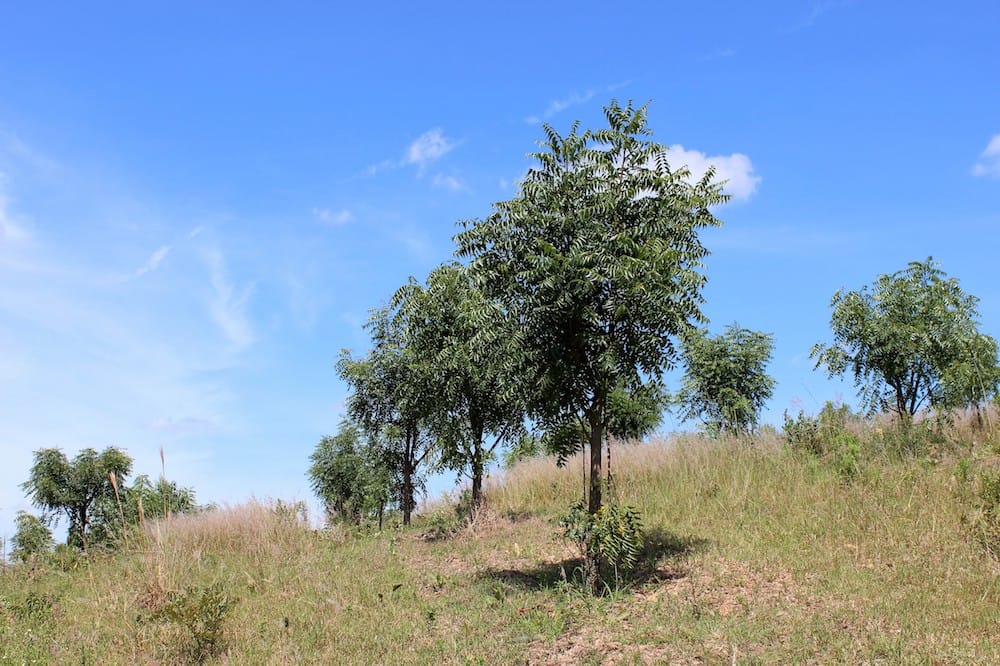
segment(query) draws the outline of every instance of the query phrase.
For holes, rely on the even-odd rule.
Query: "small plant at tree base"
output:
[[[616,589],[620,588],[625,579],[636,567],[643,543],[641,517],[633,507],[607,503],[595,514],[589,513],[583,502],[578,502],[559,523],[564,531],[564,537],[576,543],[580,549],[584,560],[582,573],[586,587],[592,591],[597,592],[599,583],[604,582],[607,586],[606,574],[610,573]]]
[[[236,605],[237,599],[226,592],[220,582],[205,587],[188,587],[184,591],[171,594],[164,605],[155,612],[154,617],[176,623],[187,629],[192,640],[189,652],[197,663],[201,663],[220,652],[223,645],[223,622]]]

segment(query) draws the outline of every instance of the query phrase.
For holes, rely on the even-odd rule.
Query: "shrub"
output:
[[[578,502],[559,523],[564,531],[564,537],[574,542],[579,548],[584,561],[582,572],[585,584],[591,591],[597,591],[599,582],[608,586],[607,573],[612,574],[614,587],[618,589],[637,564],[639,555],[643,545],[642,527],[640,515],[633,507],[610,503],[605,505],[595,514],[590,514],[582,502]],[[591,564],[596,562],[596,568]]]
[[[219,653],[223,646],[223,622],[236,605],[237,599],[226,592],[220,582],[205,587],[190,586],[183,591],[170,594],[167,600],[154,614],[154,618],[167,620],[178,624],[188,630],[192,642],[185,651],[198,663],[202,663],[207,659]]]

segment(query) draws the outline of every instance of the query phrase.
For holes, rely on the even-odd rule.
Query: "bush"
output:
[[[219,653],[223,646],[223,622],[236,605],[237,599],[228,594],[219,582],[206,587],[188,587],[182,592],[173,592],[153,616],[157,619],[163,619],[179,624],[189,632],[192,643],[185,651],[198,663],[202,663],[209,658]]]
[[[972,525],[974,536],[993,558],[1000,561],[1000,473],[993,471],[985,471],[980,474],[979,485],[975,500],[976,512]]]
[[[620,588],[637,563],[643,544],[642,526],[639,514],[633,507],[606,503],[596,514],[590,514],[582,502],[578,502],[559,523],[564,531],[564,537],[574,542],[580,549],[584,562],[582,574],[587,588],[597,592],[599,582],[610,588],[609,582],[613,583],[615,589]],[[606,576],[610,573],[612,577],[609,581]],[[598,563],[595,569],[591,562]]]

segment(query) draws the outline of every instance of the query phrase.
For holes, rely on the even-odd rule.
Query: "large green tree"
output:
[[[870,411],[890,411],[907,420],[925,407],[947,407],[950,403],[979,401],[990,392],[995,392],[998,380],[996,342],[978,331],[978,299],[962,290],[957,279],[948,277],[931,258],[921,262],[912,262],[903,270],[879,276],[872,285],[857,291],[839,291],[833,296],[831,323],[834,339],[833,344],[816,344],[810,355],[816,359],[816,367],[825,366],[830,376],[853,375],[862,404]]]
[[[71,462],[58,448],[47,448],[36,451],[28,480],[21,485],[34,505],[42,510],[45,517],[50,519],[65,516],[69,521],[69,531],[67,543],[85,550],[91,530],[91,511],[95,504],[103,500],[114,501],[114,490],[110,479],[113,474],[120,488],[124,479],[131,471],[132,459],[118,448],[110,447],[100,453],[90,448],[83,449]]]
[[[656,395],[662,371],[676,363],[675,338],[701,318],[702,260],[708,253],[698,237],[699,229],[720,224],[709,209],[727,200],[711,169],[695,183],[686,168],[669,165],[667,148],[649,139],[646,108],[612,102],[605,110],[607,128],[581,132],[576,123],[565,137],[546,124],[546,139],[513,199],[495,204],[493,213],[485,219],[468,221],[456,238],[460,255],[471,259],[470,269],[486,296],[502,303],[517,353],[508,362],[518,364],[531,415],[563,455],[580,450],[585,442],[590,449],[587,509],[594,516],[602,507],[602,457],[614,414],[612,404],[627,405],[630,396]]]
[[[423,487],[423,469],[436,451],[430,433],[430,422],[437,396],[429,361],[421,357],[409,342],[406,333],[410,325],[403,313],[386,306],[374,312],[367,326],[372,335],[373,347],[365,357],[354,359],[347,350],[342,351],[336,369],[351,391],[346,401],[349,418],[360,426],[370,436],[383,442],[383,459],[394,477],[398,478],[400,507],[404,524],[409,525],[416,505],[415,493]]]
[[[431,402],[431,427],[439,448],[441,465],[466,475],[471,483],[471,501],[474,512],[481,506],[483,481],[487,467],[498,448],[523,434],[524,411],[522,395],[508,363],[510,334],[502,325],[506,321],[499,303],[486,298],[470,279],[469,271],[459,263],[450,263],[433,270],[423,286],[413,281],[398,290],[392,301],[407,324],[406,334],[410,345],[426,361],[435,390],[435,400]]]
[[[747,329],[734,324],[727,327],[723,335],[711,336],[705,330],[694,330],[684,336],[682,351],[685,368],[681,389],[676,397],[684,420],[701,419],[711,434],[745,435],[753,431],[757,426],[762,408],[773,392],[775,380],[765,372],[773,350],[773,340],[771,335]]]

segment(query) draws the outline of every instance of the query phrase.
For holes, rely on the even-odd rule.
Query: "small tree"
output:
[[[323,501],[328,518],[337,518],[346,522],[360,523],[363,518],[376,517],[381,525],[385,507],[390,497],[391,474],[385,463],[385,451],[377,440],[371,439],[366,442],[360,428],[346,420],[341,425],[337,435],[323,438],[309,459],[313,462],[308,472],[313,490]]]
[[[113,495],[102,497],[95,502],[92,510],[90,544],[99,543],[105,546],[112,546],[122,535],[122,531],[137,528],[146,519],[155,519],[168,517],[172,515],[193,513],[203,509],[196,502],[194,490],[161,477],[155,483],[151,481],[147,475],[138,475],[129,486],[119,485],[117,497]]]
[[[981,404],[997,398],[1000,387],[1000,363],[998,363],[998,349],[996,340],[987,335],[979,334],[967,341],[958,359],[949,365],[944,371],[942,379],[943,395],[942,403],[948,407],[962,409],[972,409],[980,426],[984,425]]]
[[[734,324],[727,327],[722,335],[711,337],[706,331],[694,330],[683,338],[682,354],[686,368],[681,388],[674,401],[681,406],[681,417],[685,420],[701,418],[710,434],[746,435],[754,431],[759,422],[760,413],[765,403],[773,393],[775,382],[766,372],[766,367],[771,358],[774,340],[771,335],[746,329]]]
[[[667,148],[649,140],[645,107],[621,106],[615,101],[605,108],[607,128],[580,133],[576,124],[565,137],[545,125],[546,141],[534,156],[538,163],[525,175],[516,198],[495,204],[492,216],[467,222],[457,237],[459,255],[471,258],[470,270],[487,297],[502,303],[517,353],[508,362],[518,364],[530,414],[565,456],[590,446],[586,512],[595,517],[603,505],[603,454],[613,415],[609,407],[616,392],[628,396],[650,393],[676,358],[674,339],[701,316],[702,260],[708,253],[698,238],[698,229],[719,224],[709,208],[727,200],[711,169],[693,185],[687,168],[670,168]],[[592,572],[600,566],[601,553],[590,550],[586,558]]]
[[[831,345],[816,344],[810,355],[816,359],[816,367],[825,366],[830,377],[851,372],[863,406],[870,411],[891,411],[908,423],[919,410],[926,407],[948,406],[948,395],[982,399],[981,388],[990,387],[990,382],[984,382],[975,389],[972,378],[990,378],[994,392],[997,386],[995,342],[977,331],[977,298],[964,292],[955,278],[948,278],[931,257],[923,262],[911,262],[906,269],[878,277],[872,286],[849,292],[838,291],[833,298],[831,324],[835,340]],[[962,363],[972,363],[967,371],[959,371]],[[949,377],[954,384],[947,390]]]
[[[352,390],[347,400],[348,417],[360,425],[367,435],[383,443],[383,459],[390,472],[398,481],[400,506],[404,524],[409,526],[415,505],[415,494],[423,485],[422,468],[431,458],[434,452],[429,426],[437,395],[429,365],[408,342],[405,335],[408,325],[405,317],[389,308],[376,310],[367,324],[373,335],[373,349],[363,359],[353,359],[347,350],[343,350],[336,369]]]
[[[35,516],[23,511],[18,511],[15,520],[16,531],[11,541],[12,550],[11,555],[14,560],[24,563],[33,561],[38,556],[50,552],[54,543],[52,533],[42,520]]]
[[[110,476],[123,480],[131,471],[132,459],[121,451],[111,446],[99,454],[90,447],[83,450],[70,462],[61,450],[54,448],[41,449],[35,452],[29,479],[21,485],[34,505],[42,509],[44,518],[49,520],[64,516],[69,520],[68,544],[85,550],[91,529],[90,515],[95,503],[101,500],[115,501]]]
[[[442,466],[466,475],[471,482],[471,500],[473,513],[481,507],[484,474],[497,448],[523,434],[524,417],[523,396],[508,364],[510,335],[501,325],[505,320],[499,304],[486,298],[471,281],[468,269],[452,262],[435,269],[422,287],[413,280],[396,292],[393,303],[408,324],[405,334],[414,351],[426,361],[436,393],[428,418],[439,448]]]

